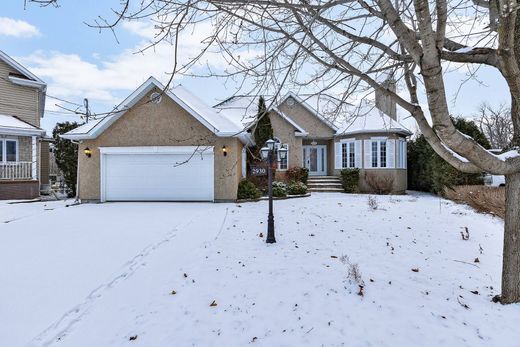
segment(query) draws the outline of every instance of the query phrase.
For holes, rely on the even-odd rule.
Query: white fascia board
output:
[[[99,149],[101,154],[194,154],[192,153],[201,154],[214,154],[214,146],[140,146],[138,147],[100,147]]]
[[[44,136],[45,134],[45,130],[36,128],[34,129],[27,128],[27,129],[22,128],[0,127],[0,135],[7,135],[28,136]]]
[[[46,85],[45,82],[32,73],[27,69],[12,58],[2,51],[0,49],[0,59],[18,71],[37,82],[41,84]]]
[[[314,115],[321,121],[330,128],[335,131],[339,130],[338,129],[335,125],[320,115],[316,110],[300,97],[292,92],[290,90],[284,97],[280,103],[280,104],[284,102],[288,97],[292,97],[298,101],[301,105]]]
[[[295,137],[307,137],[309,134],[306,132],[295,132]]]
[[[12,83],[23,86],[37,88],[43,90],[47,89],[46,88],[46,84],[42,82],[30,80],[12,76],[8,76],[8,78]]]

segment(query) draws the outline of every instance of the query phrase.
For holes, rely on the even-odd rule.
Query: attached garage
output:
[[[149,147],[100,147],[101,159],[101,201],[214,201],[214,147],[190,146],[151,146]]]

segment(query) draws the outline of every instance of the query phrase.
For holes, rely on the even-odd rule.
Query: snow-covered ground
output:
[[[306,198],[274,202],[277,244],[265,245],[267,203],[224,204],[194,203],[113,203],[67,207],[65,202],[0,205],[0,346],[247,346],[519,346],[518,320],[520,316],[520,305],[501,306],[490,301],[500,290],[501,251],[503,222],[499,218],[478,214],[466,207],[428,195],[377,196],[377,210],[369,209],[367,196],[323,193]],[[364,295],[358,295],[359,287],[351,273],[356,263],[360,272]],[[462,239],[466,227],[469,231],[469,240]]]

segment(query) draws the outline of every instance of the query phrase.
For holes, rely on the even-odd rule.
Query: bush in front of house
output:
[[[284,182],[274,181],[272,185],[273,193],[273,197],[286,197],[287,195],[287,186]]]
[[[371,172],[365,172],[365,181],[370,188],[377,194],[382,195],[387,195],[393,193],[394,181],[394,177],[389,174],[378,174]]]
[[[286,176],[289,181],[301,182],[302,183],[306,185],[307,183],[309,170],[307,168],[301,167],[291,167],[293,168],[289,168],[286,172]]]
[[[358,192],[359,176],[360,172],[359,169],[355,168],[350,168],[348,169],[344,169],[340,171],[342,185],[345,192],[349,193]]]
[[[292,181],[294,182],[290,182],[287,186],[287,194],[292,195],[299,195],[306,194],[307,192],[307,187],[304,183],[296,181]]]
[[[258,189],[254,183],[248,180],[241,180],[238,186],[238,190],[237,195],[238,199],[257,199],[261,197],[262,196],[262,192]]]

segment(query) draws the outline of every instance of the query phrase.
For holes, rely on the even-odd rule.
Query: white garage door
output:
[[[101,148],[101,201],[212,201],[214,197],[214,168],[213,147],[177,146],[179,147],[109,147]]]

